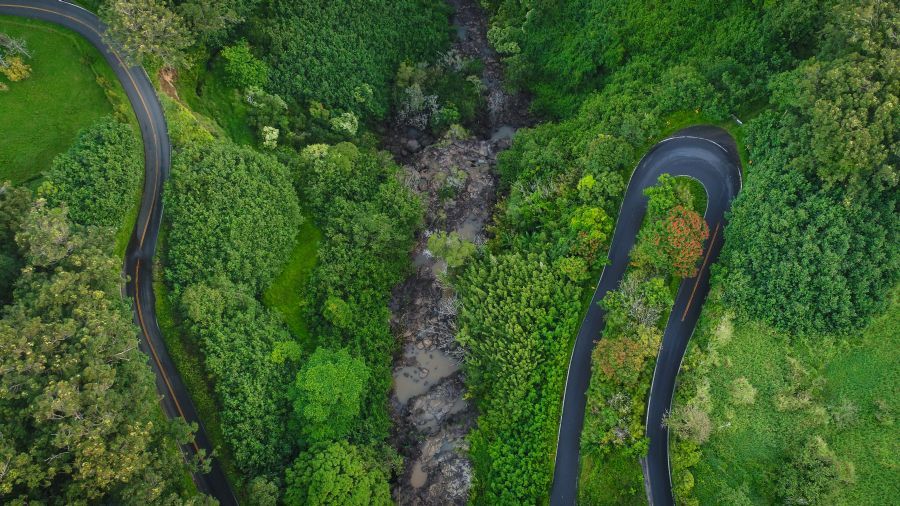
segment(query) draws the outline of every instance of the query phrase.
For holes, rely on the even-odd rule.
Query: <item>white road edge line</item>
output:
[[[686,343],[685,352],[681,357],[678,368],[676,371],[676,376],[673,382],[672,395],[667,413],[671,412],[672,403],[674,402],[674,395],[683,362],[688,350],[687,347],[692,339],[693,335],[696,330],[696,323]],[[645,417],[645,435],[649,424],[649,409],[652,399],[653,385],[655,382],[657,369],[659,364],[658,357],[654,368],[654,372],[651,381],[651,385],[648,397],[647,408],[647,413]],[[671,454],[669,451],[669,432],[667,429],[666,434],[666,445],[667,467],[670,487],[670,490],[673,490],[671,469]],[[729,151],[714,141],[707,139],[691,136],[680,136],[665,139],[660,143],[677,138],[688,138],[705,140],[716,145],[727,153]],[[742,167],[739,166],[737,173],[738,173],[739,178],[738,195],[742,187],[742,180],[741,171]],[[709,194],[707,190],[707,212],[709,208]],[[648,498],[648,501],[650,501],[652,506],[652,498]],[[660,345],[660,352],[662,348],[662,342]],[[702,316],[702,306],[700,310]],[[739,157],[738,153],[734,154]],[[724,234],[722,239],[724,242]],[[712,243],[708,246],[712,247]],[[698,275],[702,275],[702,271]],[[711,272],[710,274],[710,282],[711,280]],[[686,176],[695,179],[691,176]],[[703,190],[706,190],[705,185]],[[723,235],[724,233],[724,226],[723,228]],[[699,315],[698,317],[698,324],[699,322]]]
[[[66,0],[58,0],[58,2],[73,6],[74,7],[91,14],[95,15],[97,14],[95,14],[89,10],[73,2]]]
[[[648,152],[643,155],[631,173],[625,189],[617,218],[616,228],[613,229],[610,247],[607,252],[607,261],[602,270],[593,294],[591,296],[590,304],[594,304],[594,297],[602,282],[606,267],[611,261],[609,253],[612,245],[612,241],[615,237],[615,232],[618,227],[618,223],[621,218],[625,201],[625,197],[637,170],[641,165],[646,157],[654,151],[652,147]],[[554,474],[555,476],[559,455],[559,444],[561,437],[562,424],[564,417],[567,392],[573,357],[578,335],[582,326],[580,324],[578,334],[577,334],[572,346],[564,389],[560,414],[555,458],[554,459]],[[589,304],[588,313],[591,307]]]

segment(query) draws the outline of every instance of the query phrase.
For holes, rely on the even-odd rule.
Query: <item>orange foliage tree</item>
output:
[[[647,247],[642,248],[641,254],[655,267],[679,277],[687,278],[697,275],[697,263],[703,252],[703,242],[709,237],[709,229],[702,217],[696,212],[681,205],[677,205],[670,210],[658,226],[652,227]]]

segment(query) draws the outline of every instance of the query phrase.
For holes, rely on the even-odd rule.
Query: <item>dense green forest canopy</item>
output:
[[[849,335],[886,307],[885,302],[900,273],[900,239],[897,218],[898,81],[897,76],[896,4],[882,1],[852,2],[663,2],[628,1],[520,2],[499,0],[483,2],[493,15],[489,38],[504,57],[511,82],[533,93],[533,110],[562,120],[519,131],[510,150],[500,155],[498,167],[502,187],[508,192],[495,213],[494,239],[487,244],[490,253],[543,252],[576,277],[599,267],[606,243],[584,239],[604,237],[601,210],[614,220],[625,181],[642,153],[665,134],[698,120],[727,125],[733,115],[745,121],[744,126],[728,125],[744,148],[745,189],[733,205],[723,253],[715,278],[729,306],[743,321],[763,320],[792,333],[837,332]],[[494,452],[472,453],[476,463],[476,502],[488,502],[479,495],[482,482],[495,484],[522,473],[504,467],[504,459],[521,448],[512,438],[494,443]],[[466,344],[492,338],[488,330],[465,336]],[[550,468],[530,474],[531,483],[547,482]],[[596,472],[614,487],[621,487],[599,466]],[[489,413],[490,392],[485,392],[481,413]],[[607,465],[611,473],[624,473],[618,461]],[[551,441],[556,435],[548,429],[542,437]],[[478,426],[474,438],[488,433]]]
[[[118,226],[122,218],[134,204],[135,189],[140,188],[142,172],[142,146],[128,125],[111,118],[105,118],[80,132],[73,146],[66,152],[57,157],[46,175],[47,179],[38,192],[52,205],[67,204],[70,218],[76,223],[86,225]]]
[[[288,411],[285,393],[289,380],[289,369],[272,362],[270,357],[277,343],[291,341],[290,336],[276,316],[267,310],[243,287],[233,285],[223,276],[210,281],[191,285],[183,292],[182,309],[188,331],[199,343],[204,355],[206,368],[220,402],[223,435],[230,445],[238,466],[252,477],[277,472],[295,444],[286,431]]]
[[[742,149],[746,186],[734,202],[707,312],[698,331],[703,350],[688,356],[681,398],[666,421],[677,437],[672,459],[676,498],[686,505],[708,497],[805,503],[830,501],[855,485],[850,450],[835,437],[856,430],[879,440],[893,422],[894,398],[869,384],[877,396],[826,368],[840,349],[861,362],[871,360],[893,320],[881,318],[900,275],[900,218],[897,213],[900,80],[897,2],[879,0],[749,1],[482,0],[492,22],[487,37],[503,58],[509,83],[531,94],[536,119],[554,119],[520,131],[497,162],[500,195],[486,245],[476,247],[451,234],[434,234],[428,243],[450,266],[443,281],[460,295],[458,342],[468,351],[463,369],[480,418],[469,437],[473,504],[516,504],[545,502],[549,490],[567,360],[587,295],[602,267],[627,179],[641,155],[664,136],[690,123],[709,122],[729,127]],[[391,366],[398,340],[391,333],[390,291],[409,273],[409,253],[424,210],[375,136],[388,121],[439,136],[447,130],[461,138],[484,104],[480,62],[441,57],[450,42],[449,6],[438,0],[320,2],[277,0],[106,0],[82,2],[97,8],[131,58],[149,69],[181,72],[191,98],[163,97],[175,161],[165,194],[159,307],[171,341],[189,352],[175,358],[192,385],[237,495],[259,504],[385,504],[403,464],[389,443]],[[139,176],[140,151],[126,125],[109,119],[81,132],[73,146],[49,167],[36,200],[28,190],[0,185],[0,345],[0,429],[0,462],[14,463],[0,477],[0,498],[50,502],[195,502],[175,446],[190,439],[189,427],[162,421],[150,373],[120,291],[119,261],[109,250],[111,227],[122,226]],[[595,354],[583,443],[581,502],[634,502],[643,499],[637,459],[644,451],[643,404],[664,317],[679,278],[693,275],[707,231],[685,189],[664,178],[649,194],[649,213],[624,282],[604,300],[608,325]],[[715,467],[728,460],[728,427],[791,419],[803,427],[786,430],[797,442],[766,438],[763,480],[752,493],[741,466]],[[293,333],[260,297],[279,277],[296,247],[301,225],[321,232],[308,275],[293,290],[304,333]],[[724,351],[759,366],[760,375],[733,367]],[[748,351],[727,348],[732,335],[745,336]],[[887,497],[880,477],[859,481]],[[694,473],[709,478],[694,489]],[[778,360],[759,359],[778,350]]]
[[[252,23],[250,31],[257,46],[266,48],[264,56],[272,66],[271,88],[275,92],[307,108],[310,101],[320,102],[328,108],[343,112],[352,112],[361,118],[385,118],[390,104],[388,93],[398,66],[404,59],[415,62],[432,60],[449,43],[448,8],[444,2],[437,0],[358,0],[335,2],[272,0]]]
[[[534,108],[555,115],[572,115],[583,100],[608,84],[634,82],[635,70],[651,76],[680,65],[691,65],[719,92],[729,108],[744,107],[760,98],[770,74],[810,54],[827,5],[815,2],[707,1],[664,1],[632,0],[615,2],[601,0],[530,2],[486,0],[495,15],[489,37],[499,52],[505,55],[511,79],[535,92]]]
[[[278,158],[204,134],[202,126],[171,103],[175,149],[173,174],[166,191],[167,226],[165,271],[178,331],[204,354],[201,375],[214,393],[223,440],[239,474],[236,485],[249,493],[260,487],[279,497],[283,486],[289,486],[285,501],[302,494],[314,502],[328,500],[319,475],[301,488],[292,481],[304,464],[327,454],[351,449],[366,462],[340,472],[365,473],[380,495],[396,466],[395,452],[386,445],[390,423],[386,400],[390,385],[390,359],[396,343],[389,329],[388,290],[401,280],[407,266],[406,256],[422,212],[418,202],[396,177],[397,167],[387,155],[347,143],[310,145],[301,152],[278,151]],[[311,219],[324,235],[308,285],[298,286],[302,315],[310,336],[291,335],[277,314],[259,302],[259,295],[283,268],[304,219]],[[300,201],[310,218],[300,216]],[[333,445],[349,439],[353,446]]]
[[[0,496],[3,500],[68,504],[96,501],[125,504],[137,497],[154,502],[192,502],[182,480],[187,467],[175,446],[191,441],[190,429],[182,422],[164,420],[158,405],[154,378],[144,353],[138,350],[138,337],[127,302],[120,297],[121,262],[112,252],[111,229],[74,225],[65,207],[50,207],[43,198],[32,202],[27,191],[4,186],[0,188],[0,237],[16,237],[12,244],[3,241],[4,254],[14,254],[22,267],[9,303],[0,312],[0,410],[0,454],[5,467],[0,479]]]
[[[899,44],[891,36],[900,20],[896,9],[887,9],[885,4],[874,3],[863,7],[836,9],[823,32],[821,53],[793,70],[773,76],[767,88],[771,91],[768,110],[748,126],[748,142],[754,166],[748,175],[747,188],[735,202],[731,225],[726,231],[726,250],[723,261],[727,300],[747,314],[787,330],[803,333],[857,328],[886,306],[886,295],[897,281],[900,270],[900,220],[897,209],[900,192],[896,147],[900,138],[900,108],[900,76],[894,64]]]
[[[286,167],[270,156],[225,142],[217,142],[198,146],[193,146],[175,155],[169,191],[164,194],[167,213],[172,224],[167,275],[177,293],[193,282],[208,280],[218,275],[224,275],[233,282],[246,285],[256,293],[264,288],[281,267],[292,246],[301,219],[298,201]]]
[[[420,225],[422,209],[419,201],[397,178],[398,167],[386,154],[363,151],[348,142],[332,146],[312,145],[304,150],[298,173],[298,183],[322,230],[324,239],[319,250],[319,264],[312,275],[308,295],[311,309],[309,319],[313,333],[318,336],[318,344],[334,347],[344,347],[364,358],[371,371],[361,417],[351,439],[370,442],[383,440],[387,436],[390,425],[386,395],[391,386],[390,365],[396,342],[390,330],[389,290],[402,279],[408,268],[408,255],[413,239],[412,233]]]

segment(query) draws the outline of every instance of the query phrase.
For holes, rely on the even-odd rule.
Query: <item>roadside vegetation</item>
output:
[[[143,170],[142,149],[133,116],[123,109],[124,94],[98,52],[73,33],[48,24],[3,17],[0,21],[0,103],[3,113],[0,128],[0,179],[13,179],[0,183],[0,371],[0,431],[4,435],[0,444],[0,502],[66,504],[90,502],[127,503],[138,497],[153,503],[202,504],[189,474],[206,466],[202,459],[185,463],[178,446],[191,443],[193,429],[180,420],[168,421],[160,408],[155,380],[146,355],[138,349],[138,333],[127,301],[121,297],[123,252],[135,220]]]
[[[139,496],[151,502],[195,504],[200,500],[189,473],[205,466],[204,461],[185,463],[177,446],[191,442],[193,429],[182,422],[166,420],[158,402],[155,381],[146,357],[138,348],[137,331],[127,302],[121,298],[121,262],[136,216],[143,171],[142,147],[130,114],[101,115],[113,111],[123,93],[107,82],[108,96],[93,80],[113,73],[101,59],[97,52],[71,33],[46,24],[3,20],[0,26],[21,30],[22,39],[5,39],[3,57],[9,62],[11,44],[34,63],[35,74],[13,81],[0,100],[13,98],[12,117],[4,116],[0,128],[16,129],[5,141],[19,142],[17,135],[35,135],[17,146],[27,156],[19,172],[2,175],[18,177],[19,187],[7,181],[0,184],[0,326],[3,393],[0,400],[4,438],[0,448],[5,471],[0,476],[0,500],[6,502],[33,501],[60,504],[89,500],[122,503]],[[18,116],[17,107],[38,98],[26,117]],[[72,92],[85,98],[81,109],[66,98]],[[40,128],[48,128],[49,145],[40,145]],[[74,79],[68,84],[53,72],[53,68]],[[59,101],[47,99],[59,90]],[[81,128],[69,137],[67,128]]]
[[[560,409],[559,398],[564,384],[571,337],[577,331],[579,308],[579,286],[548,256],[507,253],[481,257],[468,267],[456,283],[463,303],[460,313],[460,330],[457,339],[468,348],[465,364],[470,392],[474,395],[480,412],[478,429],[472,432],[470,453],[476,474],[471,500],[492,504],[520,504],[522,498],[546,498],[549,492],[551,471]]]
[[[137,496],[150,502],[196,504],[200,501],[187,473],[204,467],[201,461],[185,463],[177,445],[192,441],[191,429],[182,421],[166,421],[159,406],[155,382],[145,354],[138,349],[138,333],[127,301],[121,297],[121,256],[113,253],[113,227],[80,224],[71,218],[65,202],[55,206],[42,198],[34,199],[29,189],[0,184],[0,275],[0,370],[0,430],[4,435],[0,447],[5,472],[0,475],[0,497],[5,502],[64,504],[87,500],[125,503]],[[105,215],[86,208],[79,218],[88,224],[104,220]]]
[[[607,293],[600,304],[606,311],[604,331],[592,354],[592,378],[587,393],[586,417],[581,439],[583,465],[580,476],[579,502],[590,505],[603,502],[642,503],[644,496],[643,478],[637,458],[646,454],[649,442],[644,435],[647,398],[661,340],[680,281],[696,276],[704,242],[709,236],[708,227],[700,214],[693,210],[695,195],[688,181],[662,174],[657,184],[644,192],[648,199],[648,209],[630,257],[631,262],[618,289]]]
[[[677,498],[690,505],[724,493],[738,501],[804,503],[880,503],[896,495],[895,468],[881,456],[893,445],[888,436],[897,404],[896,381],[887,362],[894,356],[898,267],[897,172],[888,152],[899,136],[882,110],[900,94],[897,78],[879,64],[897,45],[885,35],[897,21],[897,12],[877,3],[859,7],[835,8],[824,30],[820,57],[772,79],[770,109],[749,125],[748,141],[755,169],[748,174],[746,190],[735,201],[720,267],[714,280],[716,296],[705,307],[701,332],[689,348],[673,415],[682,419],[674,426],[673,463]],[[851,76],[862,88],[846,89]],[[848,92],[858,98],[850,104],[842,100]],[[759,431],[762,425],[780,430]]]

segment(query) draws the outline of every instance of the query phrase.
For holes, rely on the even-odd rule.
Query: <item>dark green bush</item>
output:
[[[79,133],[74,145],[66,152],[56,157],[47,175],[48,181],[41,188],[40,195],[45,196],[51,205],[67,204],[70,218],[78,224],[91,225],[120,226],[124,215],[135,205],[143,174],[143,157],[139,138],[130,125],[119,122],[112,118],[105,118]]]
[[[255,293],[263,289],[279,271],[292,249],[296,232],[302,219],[296,194],[290,183],[287,169],[273,158],[250,149],[223,142],[215,142],[191,148],[177,154],[174,160],[171,180],[164,195],[166,214],[170,224],[166,276],[177,295],[188,285],[222,275],[236,283],[246,285]]]
[[[416,61],[431,60],[449,42],[448,9],[444,2],[433,0],[322,2],[285,0],[273,0],[255,22],[251,31],[260,41],[259,47],[266,47],[268,59],[273,69],[271,85],[275,92],[304,108],[311,101],[319,101],[330,110],[351,111],[363,118],[383,118],[388,111],[390,85],[400,62],[406,60]]]

